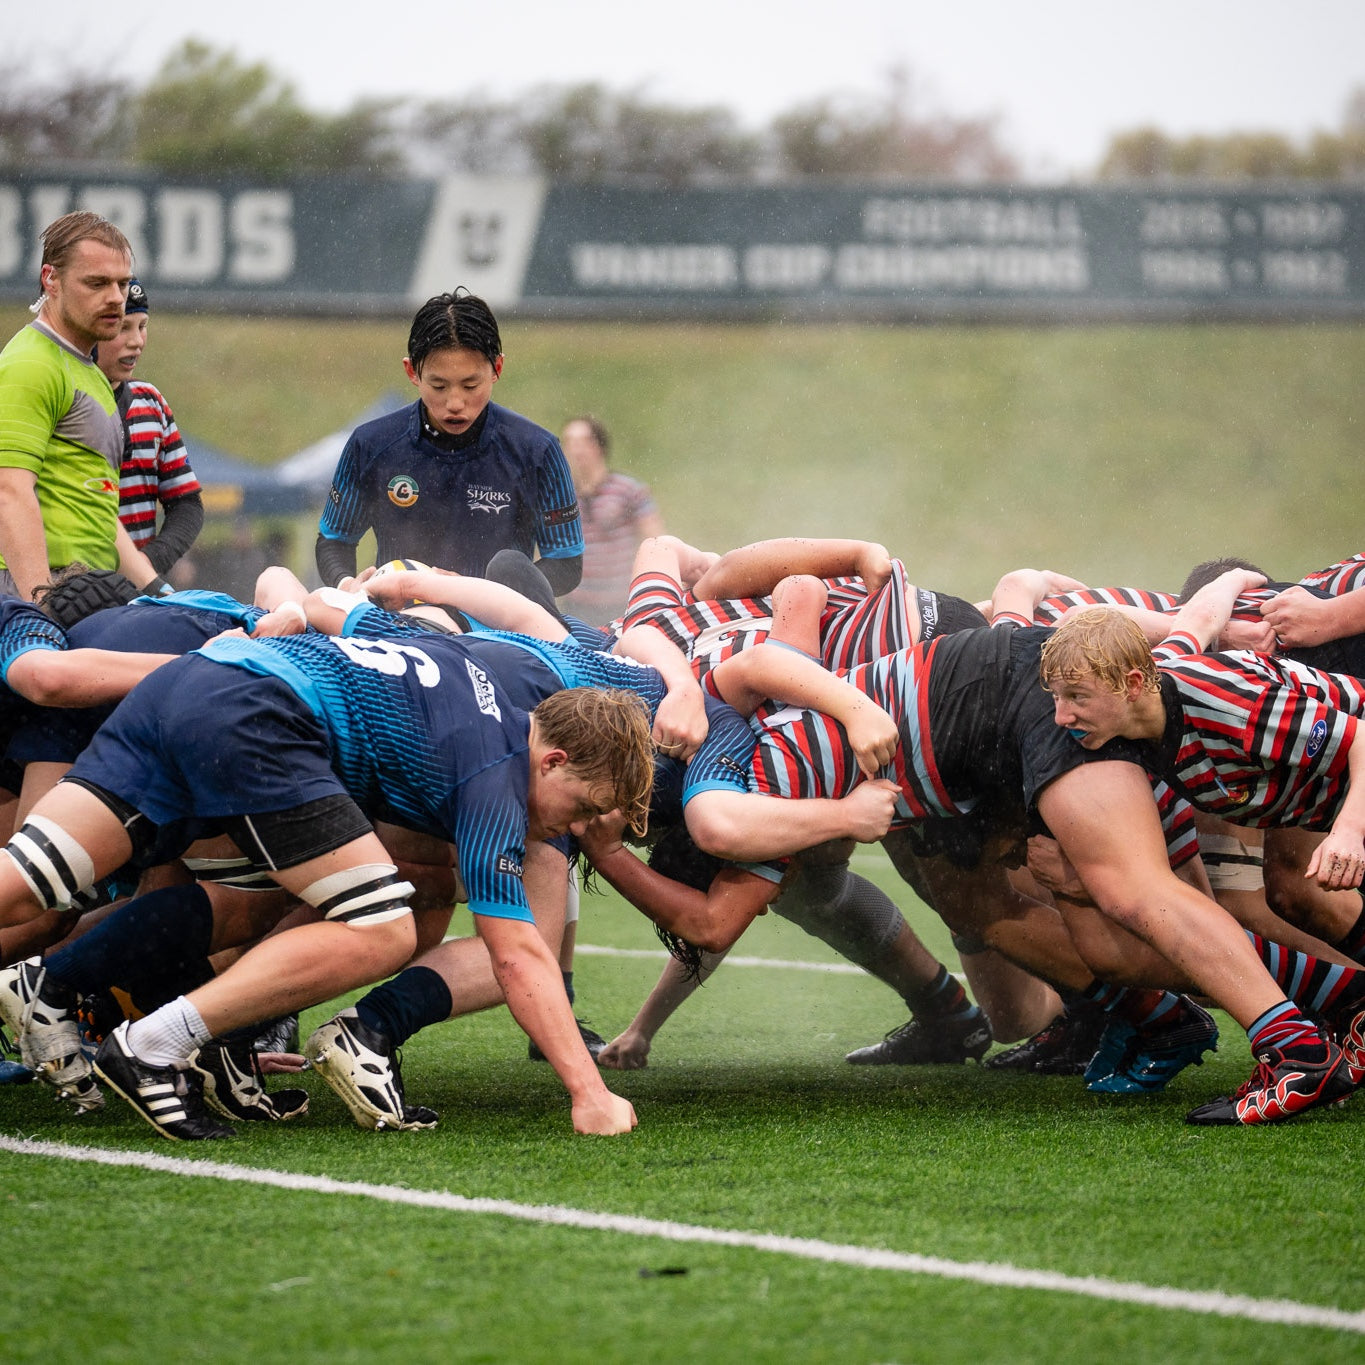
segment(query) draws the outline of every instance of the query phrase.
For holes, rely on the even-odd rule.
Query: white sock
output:
[[[138,1059],[151,1066],[183,1068],[190,1056],[212,1036],[195,1007],[182,996],[131,1024],[126,1035],[129,1046]]]

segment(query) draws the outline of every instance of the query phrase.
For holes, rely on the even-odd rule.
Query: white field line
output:
[[[1007,1264],[964,1262],[823,1241],[723,1229],[552,1206],[537,1206],[399,1187],[155,1155],[151,1153],[97,1149],[0,1135],[0,1149],[13,1154],[125,1167],[190,1178],[211,1179],[332,1195],[350,1195],[389,1203],[471,1214],[490,1214],[532,1223],[564,1226],[678,1242],[737,1247],[864,1269],[888,1270],[1007,1288],[1068,1293],[1090,1298],[1274,1324],[1318,1327],[1365,1335],[1365,1314],[1285,1300],[1268,1300],[1024,1269]]]
[[[847,962],[824,963],[808,961],[774,959],[733,955],[725,957],[725,965],[799,970],[863,976],[867,975],[862,968]],[[663,961],[670,955],[663,949],[630,949],[580,943],[575,945],[575,955],[643,959]]]

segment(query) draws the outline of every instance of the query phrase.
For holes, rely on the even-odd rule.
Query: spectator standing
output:
[[[147,343],[149,303],[145,287],[135,278],[130,281],[122,328],[113,339],[99,342],[95,359],[111,385],[125,432],[119,482],[119,518],[136,546],[147,555],[158,575],[165,575],[193,544],[202,529],[204,514],[201,492],[169,404],[154,385],[131,377]],[[157,527],[158,509],[162,515],[161,529]]]
[[[573,615],[596,626],[605,626],[624,610],[629,592],[635,552],[644,539],[664,534],[663,522],[647,485],[609,467],[610,436],[603,423],[591,415],[572,418],[563,429],[561,443],[573,476],[583,528],[584,550],[581,583],[561,604]]]
[[[121,328],[131,272],[131,249],[121,230],[94,213],[76,211],[51,222],[42,233],[41,296],[32,309],[37,316],[0,351],[0,595],[16,595],[28,600],[54,569],[77,560],[100,570],[120,568],[140,587],[156,576],[148,561],[135,550],[118,520],[118,474],[123,448],[123,431],[112,389],[93,357],[97,342],[113,340]]]

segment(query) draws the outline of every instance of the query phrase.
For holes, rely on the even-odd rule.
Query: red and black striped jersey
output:
[[[1329,828],[1346,789],[1348,756],[1365,703],[1365,681],[1313,669],[1292,660],[1242,651],[1205,655],[1198,652],[1198,641],[1183,632],[1169,637],[1155,651],[1170,722],[1162,749],[1162,774],[1198,808],[1214,812],[1235,823],[1256,826],[1302,825],[1312,828]]]
[[[119,478],[120,518],[135,545],[142,545],[155,537],[158,505],[200,491],[200,485],[189,463],[185,446],[168,403],[156,387],[144,381],[128,380],[121,391],[119,407],[124,419],[126,440]]]
[[[741,649],[766,639],[771,626],[771,601],[767,597],[697,601],[666,573],[647,573],[636,576],[631,585],[627,608],[621,623],[623,631],[646,623],[658,630],[686,656],[701,681],[719,662]]]
[[[646,573],[634,579],[622,629],[642,624],[654,625],[687,656],[701,680],[724,658],[767,638],[772,625],[770,597],[699,601],[666,574]],[[859,577],[826,579],[828,597],[820,619],[821,664],[839,673],[912,646],[919,637],[918,604],[913,600],[903,564],[896,559],[887,582],[870,594]]]
[[[1032,625],[1055,626],[1068,611],[1089,606],[1132,606],[1154,611],[1168,612],[1177,608],[1177,598],[1171,594],[1136,588],[1109,587],[1078,589],[1044,598],[1035,606]]]
[[[900,789],[893,828],[931,817],[966,815],[977,803],[976,795],[954,799],[938,771],[928,719],[928,675],[939,640],[855,668],[845,679],[896,718],[902,736],[892,763],[878,775],[896,782]],[[755,790],[767,794],[794,798],[846,796],[863,778],[844,731],[836,721],[820,712],[783,706],[761,709],[751,721],[759,737],[753,760]]]
[[[1338,596],[1365,587],[1365,551],[1307,576],[1298,581],[1301,586],[1326,590],[1331,596]]]
[[[894,781],[900,789],[892,829],[926,820],[971,814],[993,783],[990,773],[977,773],[970,792],[962,791],[960,780],[946,778],[933,742],[935,720],[941,727],[946,719],[940,709],[931,717],[929,678],[939,646],[958,637],[950,635],[854,669],[845,679],[897,719],[901,741],[891,764],[877,775]],[[752,788],[761,793],[792,798],[845,796],[864,779],[841,725],[821,712],[776,706],[760,710],[751,723],[759,736],[753,758]],[[1165,782],[1153,777],[1152,783],[1172,867],[1184,864],[1199,851],[1191,805]]]

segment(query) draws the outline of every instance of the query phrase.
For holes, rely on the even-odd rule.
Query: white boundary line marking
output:
[[[725,965],[811,971],[829,973],[869,976],[862,968],[847,962],[824,963],[811,961],[772,959],[731,954],[724,959]],[[630,949],[580,943],[575,946],[575,955],[660,960],[668,959],[669,954],[663,949]]]
[[[1286,1300],[1263,1300],[1211,1291],[1202,1292],[1025,1269],[1002,1263],[964,1262],[810,1239],[746,1232],[552,1206],[539,1206],[286,1172],[161,1156],[152,1153],[98,1149],[0,1135],[0,1149],[16,1155],[78,1161],[204,1179],[213,1179],[308,1192],[357,1196],[384,1202],[463,1213],[490,1214],[522,1221],[693,1243],[743,1248],[858,1268],[890,1270],[1000,1287],[1069,1293],[1098,1299],[1268,1323],[1316,1327],[1365,1334],[1365,1314]]]

